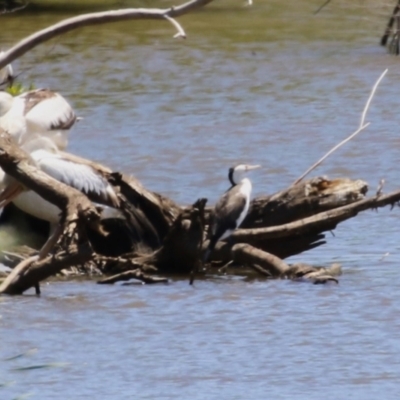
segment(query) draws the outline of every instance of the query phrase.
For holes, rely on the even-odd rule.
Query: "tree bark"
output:
[[[42,260],[38,260],[36,256],[24,260],[16,267],[13,270],[0,286],[0,294],[9,294],[16,295],[24,293],[27,290],[38,285],[38,283],[58,273],[63,269],[75,265],[87,263],[92,258],[93,254],[91,247],[87,244],[79,247],[73,246],[66,252],[61,252],[53,256],[49,256]]]

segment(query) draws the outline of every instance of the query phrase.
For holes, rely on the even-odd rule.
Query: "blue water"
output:
[[[168,24],[120,24],[91,28],[67,35],[26,55],[15,66],[29,68],[24,79],[61,91],[84,119],[71,131],[69,150],[135,176],[147,187],[186,205],[207,196],[211,205],[227,187],[226,170],[237,161],[261,164],[264,169],[253,172],[254,195],[259,196],[286,188],[329,149],[356,130],[371,87],[385,68],[390,69],[374,97],[367,118],[371,126],[325,161],[313,174],[367,180],[373,195],[381,178],[386,178],[385,192],[398,189],[399,140],[398,136],[399,58],[389,56],[378,43],[392,5],[371,2],[333,2],[317,17],[311,15],[319,4],[303,0],[291,3],[256,1],[254,10],[230,0],[210,6],[209,11],[181,19],[189,36],[186,41],[172,40],[173,29]],[[399,208],[365,212],[339,226],[322,247],[288,260],[327,265],[339,261],[344,273],[338,285],[316,286],[305,283],[231,277],[196,281],[195,288],[180,280],[157,286],[130,285],[98,286],[92,281],[52,282],[42,287],[42,296],[0,297],[0,385],[0,398],[65,399],[308,399],[398,399],[400,369],[399,310]],[[10,27],[3,32],[5,44],[10,44],[25,31],[17,29],[16,16],[4,21]],[[55,16],[43,16],[20,29],[45,27]]]

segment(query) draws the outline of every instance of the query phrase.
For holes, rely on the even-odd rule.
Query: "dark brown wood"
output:
[[[110,175],[109,181],[115,186],[119,187],[122,206],[122,210],[136,232],[138,232],[144,243],[152,248],[158,248],[168,232],[172,224],[182,210],[171,200],[156,193],[149,191],[143,187],[139,181],[134,178],[115,172]]]
[[[33,287],[36,287],[38,283],[56,274],[65,268],[75,265],[83,264],[87,262],[92,258],[93,254],[91,247],[87,244],[79,247],[74,246],[70,248],[68,252],[61,252],[53,256],[49,256],[42,260],[38,260],[37,255],[24,260],[16,267],[13,270],[0,286],[0,294],[21,294]]]
[[[361,211],[395,204],[400,201],[400,191],[384,195],[379,191],[377,195],[365,199],[368,186],[364,181],[344,179],[329,180],[325,177],[319,177],[298,184],[273,195],[255,199],[242,228],[233,233],[228,243],[218,243],[213,254],[213,259],[227,263],[233,260],[239,264],[249,265],[265,275],[276,277],[288,276],[297,278],[300,273],[290,269],[282,259],[311,249],[325,243],[324,238],[325,233],[335,228],[338,223],[353,217]],[[92,262],[105,274],[127,273],[120,278],[132,276],[134,271],[169,274],[186,274],[197,271],[201,264],[201,254],[205,228],[210,220],[210,211],[205,209],[206,199],[200,199],[191,207],[181,208],[168,199],[146,190],[135,179],[107,170],[108,178],[119,190],[118,195],[127,212],[133,216],[135,229],[140,233],[135,244],[152,243],[159,248],[147,254],[140,252],[113,255],[108,257],[85,253],[79,257]],[[0,166],[16,179],[62,209],[65,226],[60,244],[62,249],[68,249],[77,243],[87,243],[90,236],[85,226],[99,224],[98,214],[86,196],[75,190],[55,181],[32,166],[27,155],[10,142],[5,135],[0,135]],[[16,275],[3,286],[4,293],[19,293],[60,270],[58,262],[52,268],[35,260],[27,266],[23,263],[16,270]],[[311,274],[308,278],[318,283],[328,281],[328,273],[316,275],[316,270],[311,268],[308,272],[301,272],[301,277]],[[25,276],[30,276],[29,284],[25,284]],[[38,265],[42,266],[44,272],[38,272]],[[147,240],[142,240],[147,235]]]
[[[279,258],[274,255],[258,249],[248,244],[240,243],[233,246],[232,251],[232,255],[234,262],[243,265],[258,265],[269,272],[273,277],[279,277],[285,275],[287,270],[289,270],[289,265]]]
[[[204,209],[207,199],[198,199],[190,209],[186,209],[182,211],[175,220],[164,240],[161,248],[148,256],[140,257],[135,261],[144,265],[151,265],[157,268],[158,272],[169,273],[186,274],[197,268],[200,260],[204,231]]]
[[[266,240],[270,238],[284,238],[292,236],[301,235],[314,231],[323,232],[330,230],[339,223],[355,216],[360,212],[363,211],[396,204],[400,201],[400,191],[396,191],[389,194],[370,197],[350,204],[327,211],[290,223],[272,227],[251,229],[239,229],[232,235],[236,242],[245,242],[256,238]]]

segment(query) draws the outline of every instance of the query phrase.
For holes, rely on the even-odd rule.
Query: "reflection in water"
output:
[[[331,157],[315,173],[366,179],[373,192],[382,176],[387,181],[385,191],[397,189],[398,139],[398,58],[388,56],[377,44],[393,5],[370,0],[350,2],[342,0],[333,2],[317,16],[312,15],[318,2],[302,0],[297,2],[257,1],[252,9],[232,0],[212,4],[205,10],[181,19],[189,38],[185,41],[173,41],[171,26],[158,22],[126,22],[72,32],[25,55],[14,67],[26,70],[24,80],[62,92],[84,119],[72,131],[70,150],[138,177],[147,187],[171,197],[180,203],[190,203],[206,195],[212,205],[226,186],[226,168],[238,162],[261,164],[264,168],[253,176],[255,195],[271,193],[286,187],[331,147],[356,129],[372,84],[386,67],[390,68],[373,101],[367,119],[372,125]],[[247,398],[300,399],[335,399],[349,397],[371,399],[384,395],[385,399],[397,398],[399,369],[398,312],[399,261],[398,210],[366,213],[340,226],[324,247],[298,257],[303,261],[318,263],[342,262],[345,273],[338,286],[319,287],[283,281],[245,280],[238,278],[198,281],[193,289],[183,280],[164,286],[97,286],[92,282],[47,284],[42,297],[0,298],[0,395],[6,399],[29,393],[34,399],[75,398],[188,398],[195,399]],[[2,19],[1,44],[7,46],[24,35],[64,17],[58,14],[13,16]],[[35,348],[38,353],[7,360]],[[29,368],[53,365],[57,368]]]

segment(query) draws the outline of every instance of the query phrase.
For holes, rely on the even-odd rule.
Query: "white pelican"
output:
[[[232,186],[221,197],[216,204],[213,213],[213,218],[211,226],[211,236],[209,244],[203,258],[203,262],[207,262],[209,256],[218,241],[229,237],[235,229],[239,227],[248,213],[252,188],[251,180],[244,176],[246,172],[260,167],[260,165],[247,165],[241,164],[231,168],[230,167],[228,177]]]
[[[14,140],[17,144],[22,145],[38,135],[49,137],[57,146],[61,150],[65,149],[68,143],[68,131],[77,119],[75,112],[66,100],[58,93],[45,89],[39,89],[26,92],[18,96],[14,97],[5,92],[0,92],[0,127],[12,136]]]
[[[11,84],[14,78],[13,70],[11,64],[8,64],[0,70],[0,86],[4,85]],[[1,57],[4,53],[4,51],[0,51],[0,55]]]
[[[100,203],[103,208],[102,218],[121,218],[121,213],[116,209],[119,205],[119,201],[114,190],[103,175],[103,171],[97,168],[95,164],[88,161],[84,162],[77,162],[77,157],[73,156],[69,157],[68,153],[62,153],[58,151],[57,147],[49,138],[43,137],[35,138],[21,147],[30,154],[33,163],[39,169],[55,179],[79,190],[88,196],[93,202]],[[29,214],[54,224],[59,222],[61,210],[56,206],[48,202],[33,191],[28,191],[19,183],[13,179],[10,179],[3,171],[3,183],[5,187],[3,191],[0,195],[0,207],[3,207],[11,201],[20,209]]]

